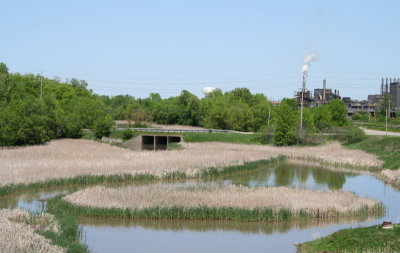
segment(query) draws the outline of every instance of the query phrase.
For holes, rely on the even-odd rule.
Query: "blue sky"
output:
[[[367,94],[379,93],[381,77],[400,78],[400,1],[371,1],[365,0],[337,1],[258,1],[248,0],[148,1],[81,1],[77,0],[61,1],[40,0],[34,1],[16,1],[2,0],[0,11],[0,60],[8,65],[11,72],[30,73],[41,73],[50,77],[58,76],[62,79],[73,77],[86,80],[95,93],[109,95],[130,94],[136,97],[147,97],[150,92],[158,92],[164,97],[178,95],[183,88],[201,97],[201,87],[212,86],[227,91],[237,87],[247,87],[254,93],[263,93],[272,100],[292,96],[301,85],[301,69],[304,57],[311,53],[319,54],[318,60],[312,63],[309,74],[308,89],[321,88],[323,78],[327,79],[328,88],[340,90],[340,94],[358,99],[366,99]]]

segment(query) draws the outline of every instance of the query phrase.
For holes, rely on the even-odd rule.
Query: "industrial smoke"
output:
[[[304,63],[302,69],[303,78],[307,77],[309,68],[310,68],[310,63],[317,59],[317,55],[314,53],[311,54],[306,57],[305,56]]]

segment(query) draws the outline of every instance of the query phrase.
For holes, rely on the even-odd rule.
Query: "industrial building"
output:
[[[326,80],[323,80],[323,89],[314,89],[314,94],[312,95],[311,91],[307,90],[302,90],[295,92],[295,98],[300,108],[301,105],[302,98],[303,96],[303,106],[310,108],[315,107],[329,103],[330,100],[335,99],[342,99],[348,109],[348,115],[351,116],[359,112],[367,112],[375,116],[376,111],[379,110],[384,98],[387,94],[391,96],[391,107],[390,113],[392,116],[395,115],[397,110],[400,110],[400,78],[382,78],[381,87],[381,93],[368,95],[367,100],[360,101],[356,100],[353,100],[349,97],[345,97],[341,98],[338,90],[326,89]]]
[[[390,93],[392,100],[393,104],[393,108],[397,110],[400,110],[400,79],[395,79],[394,81],[390,83]]]
[[[328,104],[330,100],[335,99],[341,99],[340,95],[338,90],[327,89],[326,86],[326,81],[324,78],[323,83],[323,88],[318,89],[314,89],[314,94],[312,97],[311,91],[307,90],[301,91],[296,92],[295,95],[296,100],[300,108],[302,96],[303,94],[303,106],[306,107],[310,108],[320,106],[326,104]]]

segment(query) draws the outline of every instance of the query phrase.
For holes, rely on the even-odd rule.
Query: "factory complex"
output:
[[[323,88],[314,89],[313,95],[311,91],[304,88],[301,90],[295,92],[295,98],[299,106],[303,103],[303,106],[308,108],[317,107],[329,103],[330,100],[335,99],[341,99],[345,104],[348,109],[348,115],[351,116],[359,112],[367,112],[374,116],[378,109],[379,111],[385,100],[385,96],[388,102],[388,106],[392,117],[396,116],[396,112],[400,109],[400,78],[382,78],[380,94],[374,94],[368,95],[367,100],[357,101],[359,100],[353,100],[349,97],[341,97],[339,94],[339,90],[328,89],[326,80],[323,80]]]

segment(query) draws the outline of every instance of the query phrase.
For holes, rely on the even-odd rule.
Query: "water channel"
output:
[[[252,187],[265,186],[284,186],[320,190],[336,189],[354,192],[357,195],[376,199],[382,202],[387,209],[386,214],[376,217],[371,216],[365,217],[329,219],[320,219],[298,222],[276,222],[270,223],[248,222],[164,220],[120,220],[80,218],[80,222],[83,232],[83,240],[93,253],[114,252],[255,252],[295,252],[295,243],[308,241],[321,236],[325,236],[338,230],[346,228],[379,224],[385,219],[396,221],[400,215],[400,192],[385,184],[371,175],[333,171],[319,167],[286,162],[254,171],[221,177],[205,181],[227,184],[240,184]],[[76,189],[70,188],[60,188],[52,190],[22,193],[12,195],[1,198],[0,208],[14,208],[19,207],[35,212],[42,212],[46,206],[42,199]]]

